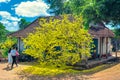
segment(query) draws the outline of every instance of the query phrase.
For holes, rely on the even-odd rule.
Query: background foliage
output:
[[[0,24],[0,43],[4,42],[5,38],[6,40],[6,35],[8,32],[5,28],[5,27],[1,22]]]
[[[114,25],[118,24],[117,25],[120,23],[120,7],[119,9],[120,5],[119,6],[120,2],[119,0],[45,0],[48,1],[50,4],[50,12],[55,13],[55,15],[68,14],[72,14],[79,15],[83,16],[84,21],[85,22],[83,23],[88,25],[91,21],[95,21],[99,22],[100,21],[104,21],[106,23],[112,23]]]
[[[18,22],[19,24],[19,28],[22,29],[26,28],[27,26],[28,24],[29,26],[30,22],[28,22],[23,18]]]
[[[0,49],[3,51],[2,54],[5,58],[6,56],[7,58],[8,50],[14,46],[17,42],[17,39],[15,38],[7,37],[5,41],[1,43],[0,44]]]

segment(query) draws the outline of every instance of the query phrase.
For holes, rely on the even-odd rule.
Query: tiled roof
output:
[[[109,29],[102,23],[98,23],[97,26],[90,26],[89,32],[92,36],[96,38],[101,37],[114,37],[114,33]]]
[[[91,26],[89,30],[89,32],[92,36],[96,38],[101,37],[114,37],[114,33],[109,29],[106,27],[105,26],[103,23],[99,23],[99,24],[96,25],[98,26]],[[24,28],[26,29],[20,30],[18,31],[10,34],[10,36],[19,37],[26,37],[29,33],[33,33],[35,31],[35,27],[39,27],[40,26],[39,23],[39,17],[38,19],[34,21],[30,24],[29,23],[28,27]],[[61,19],[61,17],[60,16],[56,16],[53,18],[57,19]],[[48,19],[51,17],[43,17]],[[71,21],[73,18],[70,18]]]
[[[25,37],[30,33],[34,32],[36,26],[37,28],[38,24],[38,19],[36,20],[30,24],[25,28],[16,32],[9,34],[10,36],[19,37]]]
[[[39,19],[42,18],[46,18],[44,19],[50,20],[48,19],[52,17],[53,16],[49,17],[40,17],[34,21],[25,28],[16,32],[9,34],[9,36],[19,37],[23,37],[23,38],[27,36],[29,33],[33,33],[34,32],[36,27],[40,27],[39,23]],[[60,16],[56,16],[52,18],[58,19],[62,19],[61,18]]]

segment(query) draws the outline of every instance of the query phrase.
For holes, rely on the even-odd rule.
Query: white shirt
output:
[[[10,53],[11,53],[12,56],[16,56],[16,50],[14,49],[12,49]]]

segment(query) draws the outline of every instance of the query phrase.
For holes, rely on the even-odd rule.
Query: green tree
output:
[[[105,22],[106,23],[113,23],[111,24],[116,25],[120,23],[120,14],[119,16],[120,12],[120,7],[119,9],[120,5],[119,6],[120,2],[119,0],[86,0],[87,3],[89,3],[88,6],[89,7],[83,7],[83,10],[81,14],[82,14],[85,19],[87,19],[88,22],[94,21],[93,20],[98,22],[101,21]],[[83,6],[87,6],[87,4],[85,5]]]
[[[0,23],[0,43],[4,42],[5,38],[6,40],[6,34],[9,32],[4,28],[6,27],[2,25],[4,24]]]
[[[120,39],[120,28],[116,28],[112,31],[115,33],[115,38],[116,38]]]
[[[49,2],[50,6],[49,12],[51,13],[55,13],[53,14],[58,15],[67,14],[65,13],[69,14],[71,13],[71,11],[69,6],[69,2],[66,0],[46,0],[48,4]]]
[[[83,16],[85,26],[88,27],[90,22],[94,20],[95,21],[100,21],[100,17],[99,19],[98,14],[99,14],[97,10],[98,7],[95,0],[50,0],[51,2],[50,10],[51,9],[53,9],[53,13],[55,13],[55,15],[67,14],[71,14]]]
[[[2,55],[5,57],[7,57],[8,52],[7,54],[9,48],[11,48],[11,46],[15,43],[15,39],[10,39],[12,38],[7,37],[7,34],[10,32],[6,30],[4,25],[1,23],[0,24],[0,50],[2,50]],[[16,41],[17,41],[17,40],[16,39]]]
[[[85,31],[82,24],[82,19],[81,17],[77,17],[67,16],[65,15],[58,19],[56,19],[53,17],[52,17],[48,19],[40,18],[39,23],[40,23],[40,27],[36,28],[36,32],[32,33],[30,33],[28,37],[22,40],[25,44],[25,48],[26,48],[24,52],[34,57],[39,59],[39,62],[44,63],[46,65],[53,65],[57,66],[66,65],[64,64],[69,63],[74,64],[84,58],[85,60],[86,58],[84,57],[90,57],[90,47],[92,40],[92,38],[86,29]]]
[[[24,19],[22,18],[19,22],[19,28],[22,29],[26,28],[27,26],[28,24],[29,26],[30,22],[28,22]]]
[[[0,49],[2,49],[2,55],[5,57],[7,57],[8,53],[8,50],[14,46],[17,42],[17,39],[16,38],[6,37],[7,38],[3,41],[5,42],[0,43]]]
[[[67,0],[69,1],[61,0],[49,0],[53,2],[52,3],[50,9],[52,6],[52,9],[54,9],[54,8],[58,10],[53,10],[54,11],[56,12],[54,13],[59,13],[57,15],[65,13],[69,14],[67,13],[78,15],[79,15],[83,16],[84,22],[85,24],[89,24],[91,21],[95,21],[97,22],[102,21],[106,23],[113,23],[113,25],[119,24],[120,22],[120,14],[119,16],[120,12],[120,1],[118,0]],[[68,9],[68,12],[67,11]]]

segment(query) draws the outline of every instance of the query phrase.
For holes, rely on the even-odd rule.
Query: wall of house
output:
[[[96,56],[98,53],[98,39],[93,39],[95,47],[96,52]]]
[[[112,49],[111,38],[108,38],[108,53],[112,53]]]
[[[98,54],[100,54],[100,38],[98,38]]]
[[[107,49],[106,42],[106,38],[104,37],[99,37],[98,40],[98,54],[102,54],[100,55],[105,54],[106,54],[106,47]]]
[[[22,38],[18,38],[18,42],[17,47],[18,45],[18,51],[21,52],[24,50],[24,44],[22,40],[20,39]]]
[[[106,47],[107,49],[106,42],[106,37],[103,38],[103,44],[102,42],[103,46],[103,50],[102,54],[106,54]]]
[[[98,38],[98,54],[100,54],[104,55],[105,54],[113,52],[112,51],[111,38],[104,37],[103,39],[101,38],[102,39]]]
[[[98,39],[98,54],[101,55],[103,54],[103,45],[105,48],[104,43],[104,38],[100,37]]]

